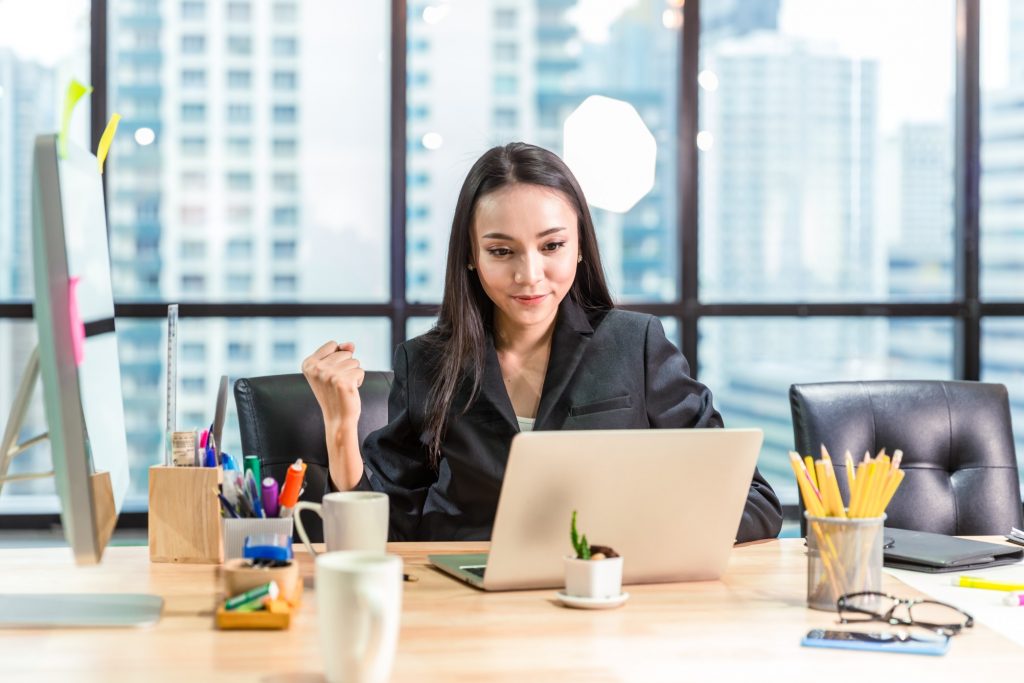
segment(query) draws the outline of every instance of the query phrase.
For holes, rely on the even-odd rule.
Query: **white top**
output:
[[[535,423],[535,418],[530,418],[522,417],[517,415],[516,418],[519,426],[520,432],[527,432],[532,431]]]

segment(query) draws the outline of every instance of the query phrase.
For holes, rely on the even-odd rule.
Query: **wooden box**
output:
[[[148,530],[150,558],[152,562],[203,563],[220,564],[223,560],[223,547],[220,506],[216,493],[222,474],[221,468],[152,466],[149,472],[149,499]]]

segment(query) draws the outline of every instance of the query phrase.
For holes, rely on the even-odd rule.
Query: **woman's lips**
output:
[[[537,294],[539,295],[517,296],[512,297],[520,303],[527,305],[534,305],[539,303],[544,300],[547,295],[545,294]]]

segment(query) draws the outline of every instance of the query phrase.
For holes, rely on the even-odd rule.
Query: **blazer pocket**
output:
[[[628,409],[632,407],[630,395],[625,395],[571,407],[569,411],[569,416],[574,417],[615,410]]]

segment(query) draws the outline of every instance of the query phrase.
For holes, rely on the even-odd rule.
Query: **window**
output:
[[[293,139],[281,138],[275,138],[272,143],[272,152],[275,157],[284,158],[289,158],[294,157],[297,153],[297,141]]]
[[[183,122],[196,122],[200,123],[204,121],[206,110],[205,105],[194,103],[187,103],[182,105],[181,112],[181,118]]]
[[[249,226],[252,222],[252,207],[248,205],[230,205],[227,210],[227,217],[229,224],[236,226]]]
[[[227,3],[227,17],[229,21],[238,22],[248,22],[251,18],[251,4],[247,2],[232,1]]]
[[[495,11],[494,18],[494,24],[497,29],[512,29],[516,28],[518,21],[518,15],[516,9],[510,8],[502,8]]]
[[[250,55],[252,51],[252,41],[250,37],[244,36],[233,35],[227,37],[227,50],[229,55],[244,56]]]
[[[495,44],[494,52],[495,54],[495,60],[498,62],[516,62],[518,55],[518,46],[516,43],[506,42],[499,42]]]
[[[191,34],[182,36],[181,43],[181,53],[187,55],[191,55],[202,54],[205,50],[205,37],[201,35],[196,35]]]
[[[247,70],[229,70],[227,76],[227,84],[229,89],[234,90],[247,90],[251,88],[251,71]]]
[[[225,253],[228,259],[235,260],[248,259],[252,257],[253,253],[253,246],[251,240],[247,239],[233,238],[227,242]]]
[[[290,37],[274,37],[272,41],[272,55],[280,57],[293,56],[297,55],[298,49],[298,42],[296,38]]]
[[[494,123],[496,128],[515,128],[518,124],[518,114],[516,110],[512,108],[497,108],[494,112]]]
[[[196,0],[189,0],[181,2],[181,15],[182,19],[196,20],[205,18],[205,2]]]
[[[253,178],[250,172],[233,171],[227,174],[227,185],[230,190],[251,190],[253,185]]]
[[[295,22],[297,18],[297,5],[293,2],[275,2],[273,5],[273,17],[276,23],[286,23]]]
[[[251,123],[252,119],[252,107],[247,104],[229,104],[227,110],[227,120],[231,123]]]
[[[273,173],[272,183],[273,187],[276,191],[287,192],[292,192],[298,190],[298,179],[296,173]]]
[[[181,174],[181,184],[184,189],[204,189],[206,186],[206,174],[201,171],[186,171]]]
[[[181,356],[182,360],[190,362],[201,362],[206,360],[205,345],[200,342],[185,341],[180,344]]]
[[[245,157],[250,155],[252,150],[252,142],[250,137],[229,137],[227,141],[227,150],[229,155],[237,157]]]
[[[273,359],[280,362],[289,362],[297,358],[298,350],[295,343],[290,341],[274,342],[272,351]]]
[[[197,136],[195,137],[184,137],[181,141],[182,154],[189,157],[202,156],[206,150],[206,138]]]
[[[294,294],[297,289],[297,279],[295,275],[283,275],[279,274],[273,276],[273,282],[272,286],[274,295],[281,295]]]
[[[273,244],[273,249],[272,253],[274,258],[283,260],[288,259],[293,259],[297,254],[296,243],[294,240],[276,240]]]
[[[201,259],[205,257],[206,253],[206,242],[186,240],[181,243],[180,250],[180,258],[184,260]]]
[[[297,119],[297,110],[295,106],[291,105],[274,105],[272,112],[272,116],[274,123],[282,124],[291,123],[295,123]]]
[[[183,88],[201,88],[206,86],[206,72],[201,69],[186,69],[182,71],[181,82]]]
[[[185,294],[198,294],[203,292],[205,285],[205,279],[203,275],[196,274],[182,275],[181,282],[181,291]]]
[[[289,71],[275,71],[273,74],[273,87],[275,90],[288,91],[292,91],[296,89],[297,85],[297,76],[295,72]]]
[[[298,224],[298,211],[297,207],[291,206],[282,206],[273,208],[272,219],[273,224],[279,226],[294,226]]]
[[[247,273],[228,273],[226,287],[230,296],[244,295],[250,293],[252,286],[252,276]]]
[[[201,376],[192,377],[186,376],[181,378],[181,389],[187,394],[199,394],[205,392],[205,378]]]

